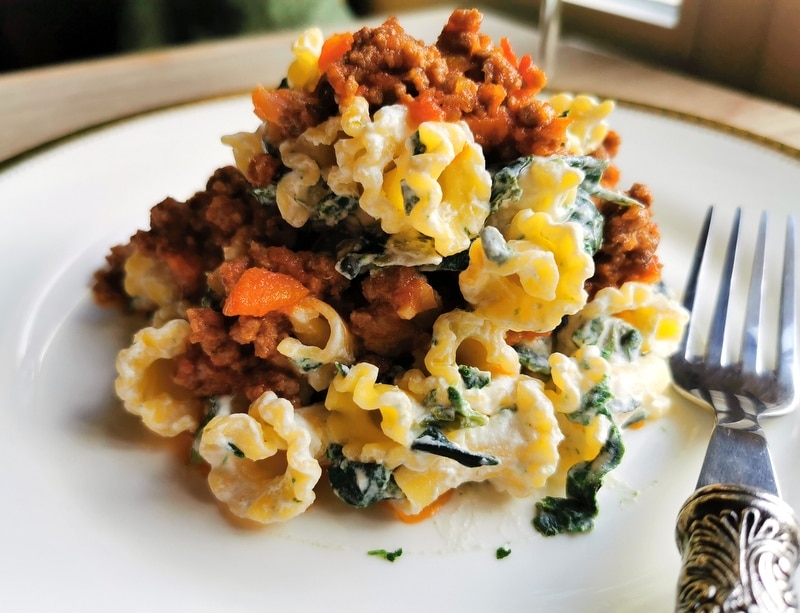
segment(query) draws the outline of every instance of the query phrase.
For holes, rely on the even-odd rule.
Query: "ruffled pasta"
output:
[[[170,437],[186,431],[192,432],[198,427],[203,411],[203,402],[172,382],[175,369],[175,359],[185,352],[186,341],[191,331],[188,321],[178,319],[169,322],[159,328],[149,326],[137,332],[130,347],[121,351],[117,356],[116,367],[118,374],[115,384],[115,391],[129,412],[140,417],[145,426],[161,436]]]
[[[551,97],[549,101],[557,114],[562,115],[566,114],[572,120],[567,129],[567,145],[569,153],[575,155],[587,155],[598,149],[607,135],[609,130],[607,119],[615,107],[614,101],[608,100],[602,101],[594,97],[586,95],[579,95],[575,96],[565,93],[560,93]]]
[[[287,80],[290,87],[311,92],[315,88],[320,77],[318,63],[324,40],[322,30],[316,27],[307,29],[301,33],[292,45],[291,50],[295,58],[289,66],[287,72]]]
[[[662,293],[654,285],[637,282],[626,282],[620,288],[608,287],[601,289],[587,305],[578,313],[570,317],[563,331],[559,332],[560,345],[567,350],[576,348],[587,342],[588,331],[584,332],[587,327],[602,325],[602,321],[610,318],[621,320],[639,332],[641,345],[640,352],[645,355],[652,352],[663,358],[672,354],[677,348],[688,320],[688,312],[678,302]]]
[[[235,515],[262,523],[283,522],[305,511],[315,500],[314,488],[321,476],[322,470],[318,460],[324,448],[318,433],[300,411],[295,411],[287,400],[279,398],[272,392],[266,392],[250,406],[248,412],[214,417],[203,429],[198,453],[211,467],[208,477],[209,486],[216,498],[227,505]]]
[[[560,469],[566,470],[578,462],[589,461],[595,457],[600,450],[607,437],[610,421],[608,416],[596,412],[592,406],[587,406],[587,397],[601,386],[607,384],[612,372],[611,367],[607,361],[601,357],[597,347],[587,346],[578,351],[574,356],[570,357],[557,353],[550,356],[551,380],[545,392],[553,404],[564,439],[560,449]]]
[[[482,150],[475,142],[471,132],[465,123],[425,122],[418,127],[417,132],[406,141],[404,150],[395,163],[395,167],[384,175],[384,190],[390,200],[395,215],[404,214],[413,228],[423,235],[433,237],[436,251],[444,257],[468,249],[471,239],[478,235],[489,213],[489,198],[491,190],[491,178],[486,168]]]
[[[276,194],[277,205],[284,220],[294,227],[302,227],[309,219],[317,204],[332,192],[325,185],[324,180],[334,160],[334,143],[339,135],[341,120],[337,117],[333,117],[318,125],[308,129],[295,139],[284,141],[279,147],[282,163],[291,170],[279,180],[277,185]]]
[[[407,123],[407,107],[398,104],[382,107],[370,118],[368,102],[362,97],[355,97],[341,111],[341,128],[349,138],[341,138],[335,143],[336,167],[331,170],[328,180],[331,187],[336,193],[340,193],[342,185],[358,184],[361,190],[359,206],[373,218],[380,221],[381,228],[390,235],[410,228],[402,203],[398,205],[389,198],[384,187],[384,173],[390,170],[412,132]]]
[[[503,202],[498,210],[490,216],[488,223],[503,230],[508,226],[519,211],[526,210],[549,214],[555,221],[562,222],[566,220],[575,201],[578,188],[585,176],[582,170],[570,166],[562,157],[532,157],[530,162],[519,174],[518,183],[520,194],[518,199],[510,199]]]
[[[415,470],[412,466],[404,465],[394,471],[395,481],[406,496],[397,503],[406,513],[416,514],[447,491],[464,483],[488,481],[497,489],[518,497],[529,496],[544,485],[548,478],[555,473],[558,463],[558,446],[563,438],[550,401],[545,394],[541,381],[527,377],[499,376],[490,383],[491,395],[497,399],[486,424],[480,427],[466,428],[448,432],[448,438],[459,447],[497,458],[498,464],[469,468],[449,459],[433,455],[424,470]]]
[[[291,360],[299,372],[306,374],[310,385],[316,390],[320,391],[327,388],[336,373],[335,363],[350,364],[354,359],[354,342],[346,324],[338,312],[325,302],[312,297],[307,297],[288,314],[294,335],[284,339],[277,345],[277,351]]]
[[[425,366],[430,374],[443,380],[449,385],[459,386],[463,385],[459,366],[468,366],[497,375],[515,375],[519,373],[520,367],[518,355],[504,340],[505,330],[494,323],[491,319],[462,310],[453,310],[438,317],[433,326],[431,345],[424,359]]]
[[[486,228],[469,249],[469,266],[460,274],[459,283],[463,297],[475,308],[475,313],[509,329],[520,331],[525,330],[541,332],[553,329],[565,315],[577,312],[585,304],[587,297],[583,284],[594,271],[593,259],[583,250],[583,232],[576,223],[555,223],[550,215],[523,209],[517,214],[506,232],[507,240],[494,228]]]
[[[171,273],[168,265],[165,261],[143,255],[137,249],[126,259],[124,267],[124,288],[127,295],[131,297],[135,308],[146,310],[155,310],[156,308],[168,306],[179,300],[181,292]]]
[[[342,444],[346,457],[362,457],[362,447],[373,444],[387,446],[395,444],[408,448],[416,435],[414,430],[422,411],[413,398],[395,385],[377,382],[378,367],[362,361],[349,368],[345,374],[339,373],[331,382],[324,404],[331,412],[328,422],[331,439]]]

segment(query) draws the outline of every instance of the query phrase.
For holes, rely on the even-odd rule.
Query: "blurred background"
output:
[[[162,47],[321,24],[329,25],[355,17],[394,14],[437,6],[472,6],[536,24],[541,0],[501,0],[466,2],[447,2],[440,0],[0,0],[0,73]],[[622,55],[796,106],[800,106],[800,0],[566,0],[563,8],[562,37],[572,43]]]

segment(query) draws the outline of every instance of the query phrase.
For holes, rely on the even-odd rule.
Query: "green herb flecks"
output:
[[[299,371],[303,373],[310,373],[317,370],[322,366],[322,362],[305,357],[292,361]]]
[[[389,551],[384,549],[377,549],[368,551],[367,555],[381,558],[390,562],[393,562],[399,558],[403,553],[402,547],[393,551]]]
[[[229,441],[227,444],[228,449],[238,458],[243,459],[245,458],[245,453],[237,446],[233,443]]]
[[[420,134],[418,130],[412,134],[411,138],[412,152],[413,155],[419,155],[423,154],[427,151],[427,147],[425,145],[421,140]]]
[[[495,554],[496,559],[500,560],[505,558],[511,555],[511,549],[508,544],[504,544],[504,545],[497,548]]]

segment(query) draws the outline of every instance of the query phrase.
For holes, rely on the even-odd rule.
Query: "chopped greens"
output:
[[[614,317],[599,317],[587,321],[577,328],[572,335],[572,341],[576,346],[593,345],[600,347],[602,357],[606,359],[616,355],[624,357],[627,361],[632,362],[640,356],[643,339],[639,331],[624,320]]]
[[[424,143],[422,143],[419,131],[418,130],[413,133],[411,137],[412,151],[413,155],[418,155],[423,154],[428,150]]]
[[[590,415],[607,417],[610,422],[610,426],[607,439],[595,458],[588,462],[577,463],[568,471],[566,485],[566,497],[547,496],[536,504],[536,512],[533,522],[535,529],[545,536],[553,536],[562,533],[575,533],[586,532],[592,529],[599,510],[597,495],[606,474],[618,466],[624,453],[624,447],[620,431],[611,418],[608,407],[613,398],[608,388],[608,381],[605,379],[586,394],[579,410],[567,416],[578,423],[589,423]]]
[[[412,449],[452,459],[465,466],[472,468],[483,466],[499,464],[499,459],[491,455],[474,452],[457,446],[444,435],[441,430],[433,426],[429,426],[411,444]]]
[[[494,172],[490,171],[491,177],[490,210],[494,214],[500,207],[508,203],[517,201],[520,197],[522,192],[518,182],[519,176],[531,163],[534,158],[533,156],[525,156],[515,160],[510,164],[499,169]]]
[[[598,415],[605,415],[610,417],[609,405],[614,398],[610,390],[608,377],[606,376],[597,384],[585,393],[581,400],[579,408],[573,412],[566,415],[570,421],[587,427],[593,419],[597,418]]]
[[[536,374],[549,375],[551,371],[549,361],[549,357],[552,352],[552,335],[547,335],[515,344],[513,348],[517,353],[521,365],[530,372]]]
[[[327,456],[331,463],[328,469],[328,477],[333,491],[340,499],[354,507],[363,508],[381,500],[402,498],[402,493],[394,481],[390,470],[381,464],[373,463],[367,463],[349,460],[344,456],[341,445],[333,444],[327,448]]]
[[[464,250],[464,251],[448,256],[443,257],[440,264],[436,267],[438,270],[459,272],[465,270],[469,264],[469,254],[468,250]]]
[[[404,204],[404,208],[406,215],[409,215],[420,199],[414,191],[408,184],[405,179],[401,179],[400,184]]]
[[[642,206],[639,202],[622,193],[606,189],[600,183],[604,172],[609,165],[608,161],[587,155],[585,156],[567,156],[560,158],[568,165],[583,172],[585,177],[578,187],[576,197],[568,212],[567,220],[579,224],[584,230],[584,249],[592,256],[602,245],[604,220],[591,198],[595,197],[624,206]],[[493,214],[503,206],[519,200],[522,190],[519,184],[519,178],[523,171],[536,159],[548,159],[535,156],[525,156],[515,160],[510,164],[493,172],[490,200],[490,209]]]
[[[495,556],[497,560],[503,559],[507,557],[511,554],[511,550],[509,544],[505,544],[496,549]]]
[[[251,192],[258,202],[263,205],[269,206],[277,205],[277,183],[273,183],[265,187],[255,187],[251,189]]]
[[[321,198],[316,204],[314,211],[314,218],[322,220],[327,226],[333,226],[346,218],[355,211],[358,205],[358,198],[349,196],[341,196],[332,192]]]
[[[472,408],[456,387],[450,386],[446,389],[447,401],[443,403],[439,398],[439,390],[431,390],[423,400],[423,404],[429,412],[429,417],[422,421],[424,425],[430,425],[442,428],[471,428],[485,425],[488,421],[486,416]]]
[[[491,374],[480,370],[478,368],[465,365],[459,365],[458,371],[467,389],[483,388],[491,382]]]
[[[227,445],[228,449],[238,458],[242,459],[245,458],[245,453],[237,446],[233,442],[228,442]]]
[[[368,551],[367,555],[381,558],[390,562],[393,562],[401,556],[403,552],[402,548],[399,548],[393,551],[389,551],[384,549],[377,549]]]

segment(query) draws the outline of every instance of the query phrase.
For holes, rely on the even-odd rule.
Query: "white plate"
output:
[[[113,397],[114,355],[128,341],[129,327],[115,315],[93,306],[88,289],[92,272],[102,265],[106,250],[147,224],[149,208],[168,194],[182,200],[201,187],[214,169],[232,160],[219,136],[256,126],[248,99],[243,97],[187,106],[129,120],[60,143],[5,167],[0,174],[0,201],[5,212],[0,234],[3,322],[0,331],[0,384],[4,394],[0,440],[3,502],[0,506],[0,611],[270,611],[282,606],[294,611],[643,611],[671,611],[679,560],[673,537],[676,514],[694,486],[711,425],[710,416],[677,400],[669,417],[626,435],[628,450],[622,465],[600,493],[601,512],[594,533],[579,536],[541,537],[531,528],[532,501],[514,502],[480,488],[458,497],[444,512],[424,524],[402,525],[375,511],[357,512],[323,500],[303,516],[283,526],[247,531],[225,520],[207,493],[201,475],[177,461],[169,445],[146,434],[136,419],[125,414]],[[667,282],[679,291],[704,210],[710,204],[797,212],[800,161],[755,142],[674,117],[618,107],[612,124],[624,137],[619,162],[624,187],[637,180],[652,187],[663,235],[662,252]],[[797,414],[765,424],[787,500],[800,509],[800,437]],[[367,555],[367,550],[403,547],[403,555],[393,563]],[[508,543],[511,556],[498,561],[495,550]]]

